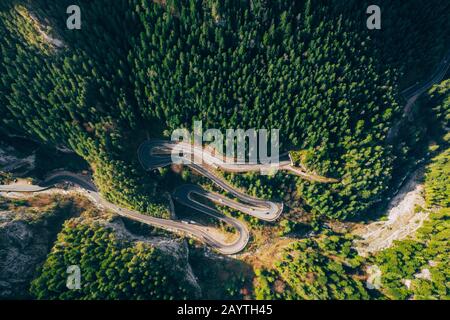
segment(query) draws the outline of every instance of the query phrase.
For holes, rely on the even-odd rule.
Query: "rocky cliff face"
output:
[[[47,220],[35,221],[28,219],[23,212],[2,211],[0,214],[0,299],[17,299],[29,297],[28,292],[30,282],[36,275],[36,270],[44,261],[53,243],[55,235],[51,228],[48,227]]]
[[[33,298],[29,293],[31,281],[39,276],[39,268],[45,261],[55,242],[63,222],[74,215],[74,211],[67,203],[47,210],[38,211],[33,208],[24,208],[0,211],[0,299],[28,299]],[[195,296],[200,297],[201,291],[198,281],[189,263],[189,250],[184,240],[163,234],[143,232],[143,234],[132,232],[128,229],[122,218],[113,214],[107,214],[97,211],[92,212],[88,214],[82,214],[78,217],[70,220],[74,223],[99,224],[113,231],[119,240],[135,243],[139,242],[150,245],[175,258],[174,270],[179,274],[184,275],[186,281],[193,289]]]

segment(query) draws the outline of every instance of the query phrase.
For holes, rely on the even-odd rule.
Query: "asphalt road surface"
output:
[[[23,185],[19,184],[3,185],[0,186],[0,192],[37,193],[45,191],[62,183],[70,183],[79,187],[86,191],[93,202],[102,207],[112,211],[121,216],[146,224],[167,230],[173,232],[188,235],[201,241],[209,245],[218,251],[224,254],[235,254],[243,250],[246,246],[249,240],[249,233],[246,225],[242,222],[236,219],[222,215],[211,208],[204,208],[203,212],[220,219],[236,228],[239,233],[238,239],[231,243],[226,243],[221,240],[216,238],[212,233],[209,233],[206,227],[179,221],[157,218],[142,214],[138,212],[120,207],[107,201],[102,198],[97,189],[90,179],[84,176],[65,171],[61,171],[55,173],[48,177],[42,185]]]

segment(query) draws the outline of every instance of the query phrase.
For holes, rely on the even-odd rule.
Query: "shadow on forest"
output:
[[[205,246],[196,247],[190,245],[190,250],[189,261],[194,273],[198,279],[202,292],[202,299],[242,299],[250,296],[253,284],[252,283],[255,276],[252,266],[244,261],[217,254],[213,252]]]

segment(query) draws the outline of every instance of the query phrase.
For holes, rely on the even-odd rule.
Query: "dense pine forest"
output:
[[[231,183],[260,198],[280,200],[293,193],[307,214],[317,219],[305,228],[312,236],[306,240],[292,235],[304,225],[289,215],[281,224],[279,235],[295,238],[270,267],[257,268],[254,280],[239,275],[220,298],[249,297],[259,299],[366,299],[449,298],[448,245],[450,79],[436,85],[405,115],[403,90],[427,81],[450,48],[450,2],[443,0],[378,1],[382,14],[382,30],[368,30],[366,9],[372,2],[357,0],[301,0],[76,0],[82,11],[81,30],[68,30],[66,9],[74,0],[0,0],[0,131],[1,135],[27,137],[47,148],[69,149],[86,161],[102,194],[111,202],[158,217],[169,217],[168,206],[162,194],[190,175],[185,169],[181,178],[168,170],[147,174],[138,162],[137,149],[148,138],[169,139],[173,129],[192,128],[194,121],[202,120],[204,128],[280,129],[281,152],[295,151],[297,164],[309,172],[336,179],[337,183],[317,183],[283,173],[271,176],[223,174]],[[31,284],[31,295],[41,299],[182,299],[198,297],[192,285],[179,277],[173,256],[151,245],[124,241],[108,228],[98,224],[83,223],[75,219],[66,222],[37,277]],[[430,161],[425,178],[425,195],[430,218],[419,231],[417,239],[401,241],[371,257],[363,258],[352,248],[353,236],[322,228],[315,223],[333,220],[363,220],[381,208],[396,191],[400,181],[422,161]],[[80,263],[91,283],[80,291],[66,291],[65,266]],[[383,273],[380,290],[369,290],[364,286],[365,268],[369,263],[378,265]],[[425,268],[431,269],[430,281],[414,277]],[[203,279],[215,279],[211,268],[201,266]],[[243,292],[239,286],[253,282],[254,288]],[[252,227],[262,229],[265,225],[251,218]],[[411,277],[412,285],[407,289],[402,281]],[[398,130],[392,138],[389,131],[398,124]]]
[[[101,300],[130,299],[137,300],[162,299],[166,300],[196,298],[194,286],[185,279],[183,267],[175,257],[149,244],[143,243],[131,243],[119,238],[108,228],[104,227],[97,223],[89,223],[70,220],[65,225],[58,237],[57,241],[42,268],[40,275],[31,284],[31,294],[38,299],[64,299]],[[78,265],[83,272],[85,286],[84,284],[80,290],[69,290],[66,285],[66,271],[68,265]]]
[[[82,30],[67,30],[65,10],[71,1],[7,1],[1,3],[1,109],[3,130],[30,136],[48,144],[66,146],[87,160],[94,170],[96,182],[107,199],[157,215],[164,215],[163,205],[157,199],[158,183],[139,168],[135,154],[138,144],[146,138],[168,136],[173,129],[192,126],[194,120],[202,120],[207,128],[280,128],[282,150],[304,150],[304,167],[311,171],[339,179],[340,183],[325,185],[298,180],[298,189],[305,201],[321,214],[331,217],[360,216],[386,193],[395,168],[393,146],[385,142],[388,130],[401,115],[403,100],[399,93],[401,88],[426,75],[443,56],[449,33],[437,31],[449,29],[449,6],[439,1],[410,1],[406,4],[387,3],[383,8],[385,26],[380,32],[365,29],[365,8],[360,1],[214,1],[174,0],[161,3],[149,1],[79,1],[83,17]],[[42,34],[47,33],[63,42],[57,47]],[[420,11],[420,26],[416,17]]]
[[[450,273],[449,267],[450,211],[450,174],[450,149],[446,149],[439,155],[434,158],[428,168],[425,179],[425,195],[427,208],[431,210],[429,220],[425,222],[415,238],[397,242],[394,246],[376,255],[375,261],[379,265],[383,275],[382,282],[386,296],[392,299],[406,299],[413,296],[417,299],[450,299],[450,289],[449,285]],[[403,279],[410,280],[410,285],[406,287]]]
[[[295,242],[283,251],[282,259],[276,261],[274,270],[258,270],[255,288],[255,295],[257,299],[322,300],[350,300],[366,300],[372,297],[359,278],[362,272],[361,267],[362,260],[352,248],[351,238],[346,238],[339,235],[327,234],[318,239],[311,239]]]

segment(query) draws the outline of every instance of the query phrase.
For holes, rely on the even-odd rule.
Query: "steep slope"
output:
[[[338,218],[362,215],[383,197],[389,188],[393,174],[401,165],[392,145],[386,143],[387,131],[401,115],[402,99],[399,94],[400,77],[413,78],[406,72],[413,63],[417,64],[428,48],[433,63],[442,57],[444,36],[434,37],[429,28],[412,28],[416,18],[432,19],[448,30],[448,5],[437,2],[411,1],[406,10],[399,4],[379,4],[387,6],[384,27],[380,33],[368,31],[364,24],[365,6],[358,1],[220,1],[169,0],[162,3],[144,0],[96,1],[80,1],[83,18],[83,29],[75,31],[65,28],[66,9],[70,0],[6,1],[0,5],[1,60],[0,105],[4,130],[21,132],[48,144],[66,146],[89,161],[95,172],[96,182],[104,195],[111,201],[159,216],[167,215],[167,206],[158,195],[165,184],[153,176],[146,175],[138,163],[136,153],[138,145],[148,137],[169,137],[173,129],[192,126],[194,120],[203,120],[205,128],[279,128],[283,151],[300,150],[305,154],[303,166],[312,172],[339,179],[339,183],[327,185],[297,179],[297,188],[306,203],[322,215]],[[44,50],[41,43],[43,26],[51,26],[51,35],[65,43],[59,50]],[[384,44],[396,27],[396,19],[412,30],[412,36]],[[417,46],[426,45],[426,49],[411,47],[412,39],[417,39]],[[402,55],[407,50],[408,60],[403,62]],[[16,36],[16,29],[23,30]]]
[[[31,205],[26,202],[17,201],[16,205],[14,201],[7,200],[0,197],[1,208],[0,217],[0,299],[14,299],[29,298],[28,290],[31,281],[37,274],[37,268],[43,263],[64,220],[74,213],[71,202],[59,199],[53,199],[52,203],[45,205],[45,200],[41,203],[39,207],[31,207],[23,206],[23,204]]]

